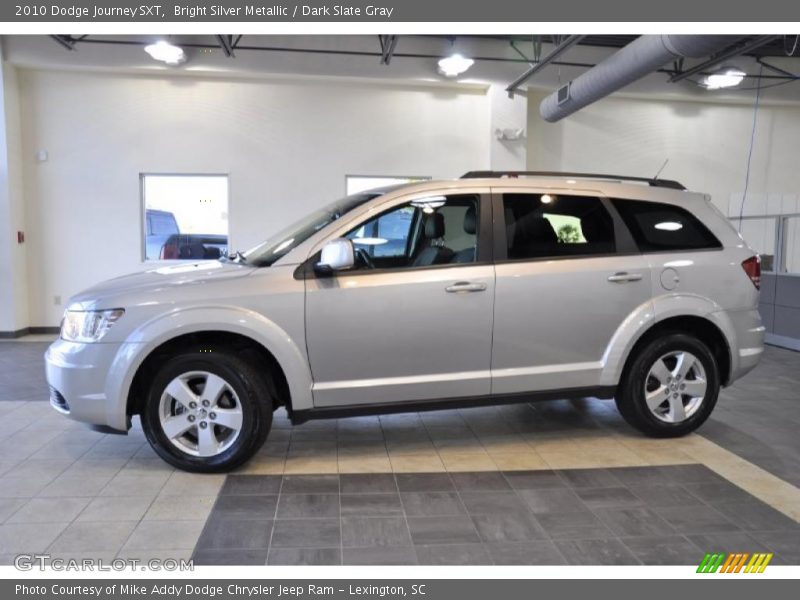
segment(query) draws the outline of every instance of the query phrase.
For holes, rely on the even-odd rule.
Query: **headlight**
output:
[[[61,338],[68,341],[86,343],[99,341],[111,327],[124,313],[124,308],[100,311],[81,311],[67,310],[62,321],[61,332]]]

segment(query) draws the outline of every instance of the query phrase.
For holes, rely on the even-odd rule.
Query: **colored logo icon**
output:
[[[696,571],[698,573],[763,573],[773,557],[773,553],[706,553]]]

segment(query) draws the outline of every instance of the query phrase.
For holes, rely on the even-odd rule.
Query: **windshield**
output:
[[[244,257],[247,263],[256,266],[269,266],[288,253],[316,233],[348,212],[366,202],[387,192],[389,188],[382,188],[351,195],[336,201],[325,207],[307,216],[283,230],[264,242],[244,253]]]

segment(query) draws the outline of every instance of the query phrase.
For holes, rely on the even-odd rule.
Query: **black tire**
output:
[[[157,454],[168,463],[184,471],[203,473],[226,472],[243,464],[262,446],[271,428],[273,407],[276,403],[270,384],[246,359],[247,354],[234,354],[233,350],[228,351],[208,352],[207,347],[186,350],[166,360],[153,378],[145,399],[141,420],[146,438]],[[204,371],[221,377],[229,384],[238,397],[242,412],[242,423],[238,436],[229,447],[217,455],[205,457],[195,456],[176,447],[164,433],[159,416],[159,407],[162,394],[171,381],[183,374],[193,371]]]
[[[618,410],[626,421],[635,428],[649,436],[662,438],[683,436],[695,430],[703,424],[711,413],[717,401],[720,388],[719,366],[715,357],[706,344],[697,338],[687,333],[666,333],[645,341],[634,349],[635,354],[630,358],[622,377],[615,399]],[[645,390],[646,380],[651,368],[659,358],[677,351],[690,352],[699,360],[705,372],[706,392],[696,411],[683,421],[672,423],[665,422],[652,413],[645,402]]]

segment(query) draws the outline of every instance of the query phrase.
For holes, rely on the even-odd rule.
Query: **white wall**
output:
[[[54,296],[66,297],[98,281],[141,268],[141,213],[139,172],[222,172],[230,174],[230,235],[232,248],[246,248],[319,205],[344,194],[345,174],[457,176],[467,170],[489,167],[490,104],[485,89],[413,87],[344,80],[235,80],[20,70],[20,84],[28,230],[30,326],[56,326],[64,309],[54,301]],[[32,159],[40,148],[50,153],[46,163]]]
[[[661,177],[680,181],[690,189],[709,193],[717,206],[726,213],[739,214],[753,120],[753,106],[744,104],[715,104],[690,101],[613,97],[602,100],[555,124],[545,122],[538,114],[540,94],[530,94],[528,106],[528,145],[527,162],[530,169],[550,169],[643,176],[653,176],[667,158],[669,162]],[[778,207],[778,212],[798,211],[797,198],[800,191],[800,104],[781,106],[762,104],[758,118],[745,214],[763,214]]]

